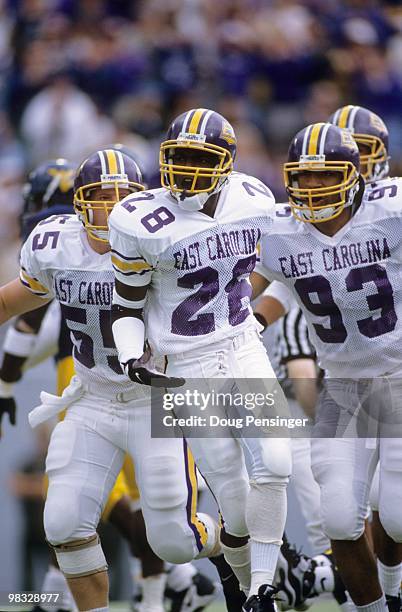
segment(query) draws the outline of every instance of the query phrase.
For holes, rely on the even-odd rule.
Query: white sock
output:
[[[349,593],[346,593],[347,599],[347,601],[342,604],[339,604],[342,611],[343,612],[356,612],[356,607],[352,600],[351,599]]]
[[[248,542],[246,545],[236,548],[229,547],[221,543],[221,547],[224,554],[224,558],[231,567],[234,573],[238,579],[240,584],[240,588],[247,596],[250,589],[251,579],[250,543]]]
[[[378,572],[379,576],[380,583],[386,595],[397,596],[399,595],[402,578],[402,563],[394,566],[388,566],[384,565],[381,561],[377,559]]]
[[[278,544],[260,542],[252,539],[251,542],[251,577],[250,596],[257,594],[258,590],[261,585],[272,585],[278,559],[280,548]]]
[[[142,591],[141,612],[151,612],[164,611],[164,593],[166,581],[166,573],[156,575],[147,577],[142,579]]]
[[[88,610],[85,612],[109,612],[109,608],[107,605],[107,607],[97,608]]]
[[[192,578],[197,572],[195,566],[190,563],[186,563],[182,564],[166,564],[169,569],[168,569],[166,585],[171,590],[179,592],[184,590],[190,587],[192,583]]]
[[[52,565],[50,565],[44,579],[42,587],[42,592],[56,593],[60,593],[57,603],[57,606],[61,609],[69,610],[75,608],[75,603],[64,574],[59,569]],[[47,612],[54,611],[54,603],[41,603],[41,607]]]
[[[361,606],[356,605],[356,608],[358,612],[388,612],[388,609],[384,595],[381,595],[383,596],[379,599],[375,601],[365,605]]]

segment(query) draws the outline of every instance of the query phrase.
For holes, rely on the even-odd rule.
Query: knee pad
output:
[[[106,561],[100,542],[98,534],[95,534],[87,538],[53,546],[59,566],[62,571],[67,578],[85,577],[103,571],[107,571],[108,567]]]
[[[381,523],[389,537],[393,540],[398,543],[402,543],[402,522],[401,509],[399,504],[395,504],[392,508],[385,505],[381,504],[379,511],[379,516]]]
[[[62,543],[71,540],[76,540],[90,534],[76,534],[80,526],[79,515],[79,501],[75,492],[60,485],[52,484],[49,489],[44,511],[44,526],[46,537],[49,543],[54,544]]]
[[[364,523],[366,515],[366,511],[360,511],[356,502],[352,498],[351,494],[348,500],[348,495],[341,495],[342,488],[334,487],[332,494],[324,489],[321,495],[321,505],[322,527],[325,534],[332,540],[356,540],[364,533]]]
[[[171,520],[169,518],[157,527],[152,525],[147,526],[147,538],[149,543],[155,554],[164,561],[176,564],[186,563],[192,561],[198,553],[194,536],[190,529],[179,521]]]
[[[163,511],[178,507],[186,504],[188,492],[185,480],[184,467],[180,458],[172,456],[161,456],[154,458],[150,458],[144,466],[141,487],[141,495],[148,506],[153,510]]]
[[[265,438],[261,440],[262,446],[262,462],[266,469],[267,473],[264,479],[265,480],[271,476],[270,480],[277,480],[288,479],[292,469],[292,457],[291,452],[290,439],[284,438]],[[254,473],[252,478],[258,481],[259,477],[254,478]]]
[[[249,481],[244,478],[234,477],[228,479],[228,475],[220,474],[222,481],[221,485],[217,486],[216,474],[214,478],[215,483],[214,492],[219,508],[223,518],[225,531],[229,534],[238,537],[244,537],[248,535],[248,530],[246,520],[246,513],[247,501],[250,489]]]

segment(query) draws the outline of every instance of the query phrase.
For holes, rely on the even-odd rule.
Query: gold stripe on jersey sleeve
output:
[[[49,290],[37,280],[27,275],[25,271],[21,269],[20,273],[20,277],[24,285],[28,285],[29,288],[35,293],[45,294],[45,295],[49,293]]]
[[[338,122],[338,126],[341,128],[346,128],[349,115],[352,109],[352,105],[346,105],[342,110],[339,117]]]
[[[123,272],[140,272],[153,269],[146,261],[138,261],[134,262],[122,261],[112,254],[111,258],[112,264],[117,268]]]
[[[207,110],[202,108],[196,110],[191,120],[188,130],[188,132],[192,134],[196,134],[200,124],[203,115],[206,111]]]
[[[314,126],[311,131],[309,144],[308,151],[308,155],[315,155],[317,154],[318,142],[319,137],[323,124],[324,123],[319,123],[315,125]]]

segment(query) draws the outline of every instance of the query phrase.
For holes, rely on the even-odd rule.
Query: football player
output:
[[[400,349],[402,305],[400,275],[401,180],[388,178],[376,188],[365,191],[357,145],[349,132],[328,123],[312,124],[298,133],[290,145],[288,161],[284,167],[285,181],[291,207],[284,206],[270,234],[262,240],[261,261],[252,279],[255,295],[259,294],[272,278],[282,281],[297,300],[306,318],[310,338],[316,350],[319,364],[327,373],[327,382],[320,396],[318,435],[333,435],[333,424],[338,424],[337,415],[341,417],[341,428],[346,427],[347,413],[363,406],[368,407],[377,390],[374,377],[389,376],[389,384],[376,395],[383,412],[392,402],[391,394],[397,394],[402,354]],[[389,536],[397,542],[402,542],[402,522],[399,508],[402,502],[402,444],[397,438],[381,437],[373,445],[357,435],[353,438],[312,438],[312,469],[321,490],[321,509],[324,531],[330,538],[341,576],[356,606],[367,612],[386,610],[386,604],[378,578],[375,562],[363,532],[370,484],[380,454],[380,492],[379,505],[381,521]]]
[[[67,578],[79,610],[108,610],[108,584],[106,562],[96,531],[99,518],[127,451],[134,459],[148,538],[155,551],[167,561],[185,562],[198,555],[205,556],[219,552],[218,528],[209,516],[196,514],[196,481],[193,461],[181,439],[154,440],[150,436],[150,405],[148,388],[130,383],[121,371],[109,324],[113,285],[107,218],[115,203],[127,194],[143,190],[140,171],[134,161],[122,153],[110,149],[97,152],[82,163],[77,172],[74,185],[74,204],[77,215],[57,215],[40,223],[25,242],[21,254],[21,277],[0,289],[0,322],[36,308],[55,297],[60,303],[63,315],[72,335],[76,375],[61,397],[43,393],[41,405],[30,414],[32,426],[68,408],[65,419],[56,426],[52,434],[46,464],[49,486],[45,509],[44,524],[48,541],[53,545],[59,566]],[[180,383],[152,369],[152,375],[167,385]],[[148,351],[143,359],[149,367],[150,360]]]
[[[388,129],[380,116],[361,106],[348,105],[338,109],[329,117],[328,122],[349,131],[358,145],[360,157],[360,174],[365,181],[366,189],[376,189],[380,180],[389,178]],[[270,324],[286,314],[292,306],[293,300],[291,293],[283,285],[279,286],[279,282],[273,282],[259,302],[254,314],[261,318],[261,323],[265,326]],[[281,216],[283,211],[278,211]]]
[[[224,117],[211,110],[199,108],[184,113],[173,121],[160,148],[160,165],[162,188],[127,197],[112,212],[109,223],[114,267],[116,277],[113,310],[113,333],[120,360],[128,377],[134,381],[147,382],[145,370],[138,361],[146,335],[155,354],[167,356],[167,375],[177,378],[258,378],[276,380],[258,332],[259,328],[250,308],[251,289],[248,278],[255,265],[257,246],[261,236],[269,232],[273,222],[274,200],[270,190],[256,178],[232,171],[236,150],[236,138],[232,127]],[[290,448],[287,439],[235,439],[228,430],[225,438],[189,438],[188,442],[198,467],[215,497],[223,517],[221,540],[226,559],[238,576],[242,589],[250,595],[244,610],[272,610],[273,581],[286,515],[286,487],[290,470]],[[250,481],[245,466],[242,445],[251,453],[253,466]],[[147,310],[146,332],[143,317],[145,301]]]
[[[368,188],[374,189],[379,194],[380,181],[389,177],[388,130],[383,120],[378,115],[366,108],[359,106],[348,105],[338,109],[327,121],[339,127],[349,130],[358,146],[360,155],[360,172],[364,179]],[[377,469],[370,495],[370,505],[373,513],[372,528],[374,551],[377,557],[377,562],[380,580],[387,598],[388,602],[394,601],[396,611],[400,609],[400,586],[402,578],[402,546],[391,539],[383,528],[379,519],[378,508],[378,475],[379,465]]]
[[[8,329],[3,347],[5,351],[0,369],[0,423],[3,414],[8,413],[11,422],[15,425],[16,405],[12,393],[14,383],[21,379],[24,371],[51,356],[55,357],[57,372],[57,394],[61,395],[69,383],[74,372],[70,333],[64,320],[60,316],[60,305],[56,299],[40,308],[19,316]],[[135,607],[139,611],[155,610],[156,602],[163,609],[164,564],[153,552],[146,540],[145,527],[139,505],[139,496],[131,460],[127,456],[111,493],[103,510],[101,520],[112,522],[129,544],[132,554],[140,558],[142,566],[141,596]],[[24,209],[21,219],[21,237],[24,242],[38,223],[56,214],[73,214],[73,186],[75,166],[60,158],[43,163],[31,172],[23,189]],[[217,595],[217,589],[207,577],[197,572],[195,568],[184,564],[173,568],[168,572],[166,584],[170,598],[178,611],[185,605],[187,610],[200,609]],[[71,609],[72,599],[65,578],[55,565],[51,564],[44,580],[43,590],[63,592],[58,604],[61,609]],[[44,608],[37,606],[34,611],[41,612]],[[121,150],[120,145],[114,145],[113,149]]]

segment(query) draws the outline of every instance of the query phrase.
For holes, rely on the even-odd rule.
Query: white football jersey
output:
[[[73,344],[73,354],[76,374],[85,382],[96,384],[100,391],[105,390],[116,392],[126,391],[133,388],[133,384],[123,373],[119,363],[111,329],[110,315],[114,282],[114,277],[110,252],[98,255],[89,245],[84,228],[76,215],[57,215],[48,218],[37,225],[23,246],[21,253],[21,268],[20,277],[23,284],[34,293],[45,298],[55,297],[60,303],[62,313],[70,330]],[[138,397],[144,397],[150,392],[145,386],[135,385],[138,390]]]
[[[310,339],[316,349],[319,364],[332,377],[355,377],[378,376],[395,370],[402,363],[402,178],[389,178],[366,190],[360,207],[350,221],[333,237],[326,236],[313,225],[298,221],[293,217],[289,205],[277,208],[274,226],[270,234],[263,239],[261,247],[261,259],[255,270],[270,280],[277,279],[286,284],[293,292],[306,317]]]
[[[270,190],[256,178],[233,172],[220,194],[214,218],[199,211],[193,212],[182,210],[173,196],[165,189],[158,189],[128,197],[115,207],[109,219],[112,260],[117,280],[127,285],[144,286],[150,283],[146,306],[147,336],[153,349],[161,355],[182,352],[235,336],[249,326],[257,326],[250,305],[251,288],[249,276],[255,265],[259,240],[272,227],[275,201]]]

